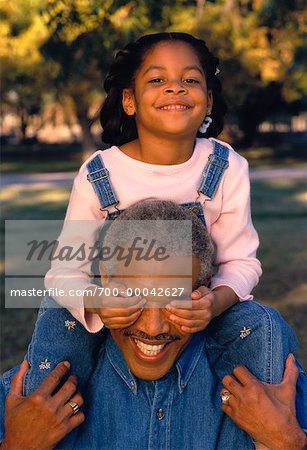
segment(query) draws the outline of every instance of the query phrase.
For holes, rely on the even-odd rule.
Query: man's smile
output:
[[[124,335],[130,338],[129,340],[137,356],[143,359],[151,358],[158,359],[163,356],[166,351],[164,351],[168,345],[180,339],[180,337],[174,335],[162,334],[155,336],[150,336],[138,330],[134,331],[130,330],[125,330]],[[155,358],[158,356],[159,354],[159,358]]]
[[[170,349],[175,341],[168,342],[159,344],[153,344],[145,343],[138,339],[129,337],[129,340],[132,348],[137,358],[144,361],[157,362],[161,360]]]

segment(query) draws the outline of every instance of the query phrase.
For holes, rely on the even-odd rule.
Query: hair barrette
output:
[[[217,66],[215,73],[215,75],[218,75],[220,72],[220,70]]]

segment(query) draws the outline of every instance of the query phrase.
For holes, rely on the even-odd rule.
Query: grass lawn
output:
[[[307,319],[307,238],[307,184],[302,181],[284,179],[280,180],[252,183],[252,204],[253,220],[260,237],[259,257],[263,266],[263,274],[259,284],[254,291],[255,297],[260,300],[277,308],[293,327],[299,339],[299,357],[307,370],[307,331],[306,327]]]
[[[301,181],[293,181],[284,179],[265,182],[252,182],[252,205],[254,222],[260,236],[260,244],[259,257],[262,262],[264,274],[259,285],[254,291],[256,298],[279,309],[287,320],[292,324],[300,340],[299,357],[307,369],[307,279],[306,275],[307,259],[307,220],[307,186]],[[69,190],[62,188],[48,190],[29,187],[11,187],[3,189],[2,200],[2,209],[3,217],[7,219],[62,219],[65,211],[69,196]],[[37,311],[32,309],[4,309],[2,300],[1,323],[1,372],[11,367],[22,359],[31,336]]]

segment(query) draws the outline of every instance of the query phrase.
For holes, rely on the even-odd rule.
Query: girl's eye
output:
[[[163,81],[163,79],[161,78],[155,78],[149,81],[151,83],[162,83]]]
[[[195,79],[189,78],[182,81],[185,81],[183,82],[190,84],[195,83],[199,83],[199,81]]]

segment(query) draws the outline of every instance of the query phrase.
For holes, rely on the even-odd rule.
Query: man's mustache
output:
[[[181,338],[177,335],[173,335],[165,333],[162,333],[155,336],[148,335],[148,334],[142,331],[138,330],[129,329],[124,331],[124,335],[127,336],[137,338],[141,338],[149,340],[162,340],[173,341],[178,340]]]

